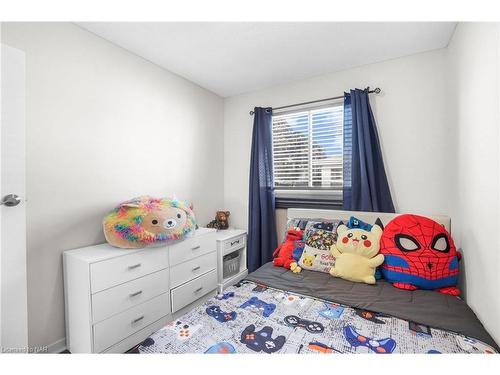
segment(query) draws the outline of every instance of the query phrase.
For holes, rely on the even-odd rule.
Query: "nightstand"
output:
[[[247,276],[248,272],[247,267],[247,248],[246,244],[247,240],[247,234],[245,230],[234,229],[230,229],[224,230],[220,230],[216,233],[217,247],[218,275],[218,292],[220,293],[227,287],[235,284]],[[224,260],[226,258],[226,267]]]

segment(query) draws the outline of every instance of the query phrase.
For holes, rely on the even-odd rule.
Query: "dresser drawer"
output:
[[[169,288],[169,273],[168,268],[154,273],[131,281],[111,288],[92,295],[92,314],[94,323],[101,321],[134,306],[149,300],[163,293],[168,292]]]
[[[201,256],[183,263],[177,265],[171,268],[171,274],[170,279],[171,283],[171,287],[175,287],[193,279],[203,274],[216,268],[217,262],[216,252],[212,252]]]
[[[246,235],[240,235],[242,236],[235,237],[228,239],[223,242],[222,247],[224,254],[228,254],[231,250],[241,248],[245,246],[246,242]]]
[[[94,325],[93,327],[94,335],[94,352],[101,352],[127,337],[156,321],[169,313],[169,294],[165,293],[153,299],[143,303]]]
[[[171,315],[167,315],[129,336],[123,340],[116,344],[106,349],[101,353],[126,353],[130,349],[142,342],[152,334],[166,326],[171,320]]]
[[[91,280],[91,292],[95,293],[114,286],[143,276],[168,267],[168,250],[165,246],[161,248],[149,248],[142,251],[91,264],[90,266]]]
[[[185,306],[193,302],[207,293],[217,288],[217,272],[215,270],[207,273],[176,288],[171,291],[172,312],[176,312]]]
[[[170,265],[173,266],[211,252],[216,251],[216,245],[215,232],[206,234],[189,238],[183,241],[169,247],[169,255]]]

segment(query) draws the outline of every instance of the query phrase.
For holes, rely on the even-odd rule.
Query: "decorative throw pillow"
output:
[[[325,220],[321,219],[319,220],[313,220],[308,222],[305,229],[304,236],[304,240],[307,241],[309,237],[319,230],[323,230],[325,232],[332,233],[334,237],[333,243],[335,243],[337,236],[336,230],[338,226],[341,222],[340,220]],[[314,247],[316,246],[310,245]]]
[[[329,250],[323,250],[319,249],[306,245],[299,260],[298,264],[300,268],[309,270],[322,272],[329,273],[331,268],[335,264],[335,259]]]
[[[336,233],[331,232],[323,229],[316,229],[311,231],[306,240],[306,244],[311,247],[316,249],[330,251],[331,246],[336,242]]]
[[[331,247],[336,241],[337,236],[336,229],[341,222],[338,220],[333,220],[329,221],[325,220],[317,220],[313,221],[309,221],[306,226],[306,234],[304,235],[305,247],[298,261],[290,264],[290,269],[295,273],[301,272],[302,268],[324,272],[329,272],[334,263],[335,259],[330,251]]]

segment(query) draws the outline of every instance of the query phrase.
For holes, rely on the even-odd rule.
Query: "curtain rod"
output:
[[[344,95],[340,96],[339,96],[328,98],[311,101],[293,104],[274,108],[271,109],[273,110],[277,110],[289,108],[308,104],[312,104],[327,101],[344,98]],[[366,87],[365,91],[370,94],[373,93],[378,94],[382,91],[378,87],[373,90],[370,90],[370,87]],[[249,114],[252,115],[254,114],[254,111],[250,111]]]

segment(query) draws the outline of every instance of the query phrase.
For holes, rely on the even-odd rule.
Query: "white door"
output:
[[[27,332],[27,291],[26,268],[26,227],[25,176],[25,56],[24,52],[5,45],[1,45],[1,67],[0,82],[1,86],[0,117],[0,234],[0,346],[3,352],[11,352],[26,351],[28,343]]]

